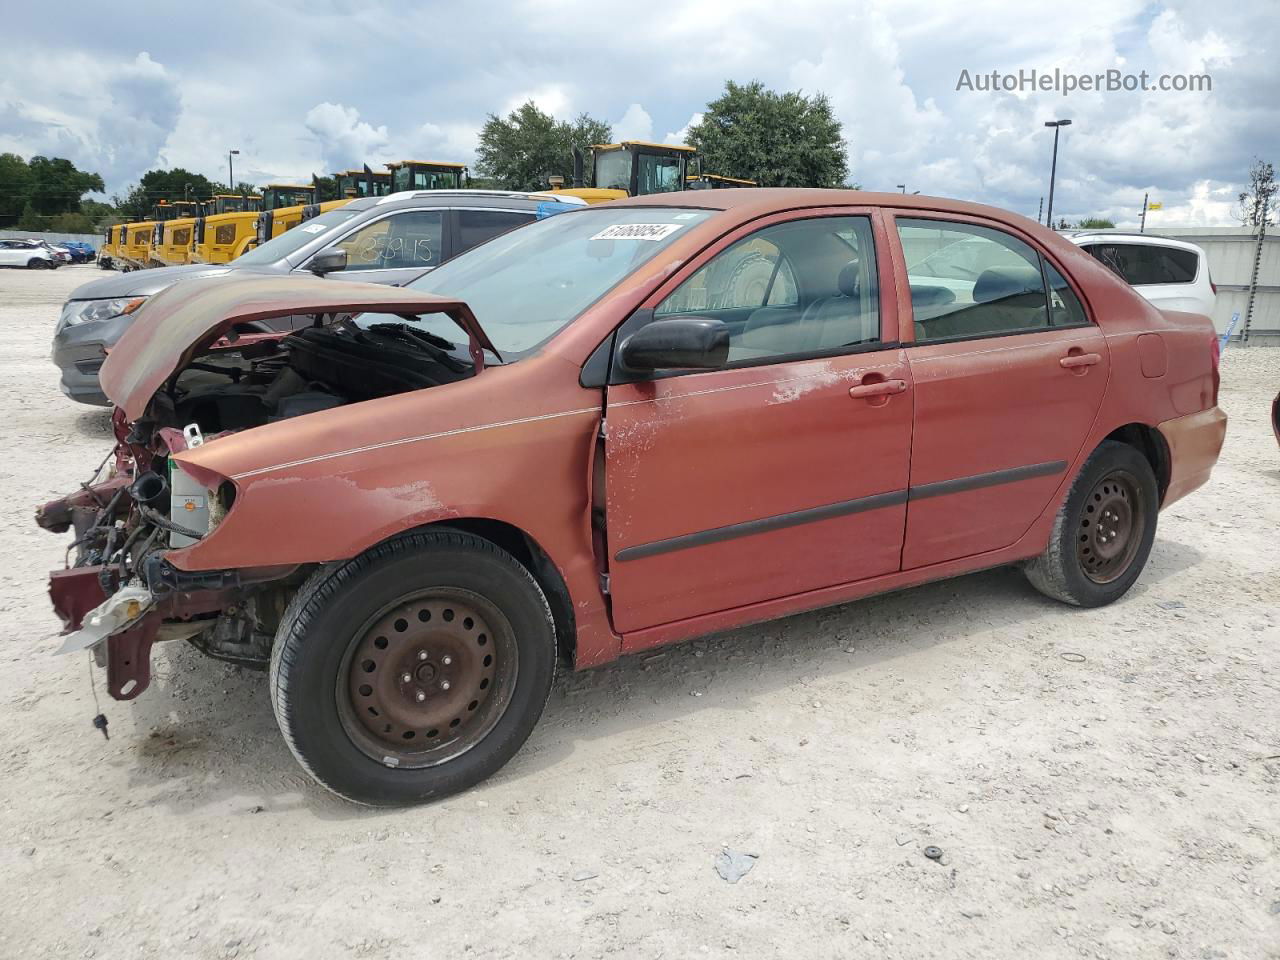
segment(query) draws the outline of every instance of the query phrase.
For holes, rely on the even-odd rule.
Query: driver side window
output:
[[[730,330],[729,364],[752,364],[778,357],[832,353],[879,342],[880,321],[874,243],[868,217],[824,217],[776,224],[743,238],[715,256],[655,307],[654,317],[703,316],[721,320]]]

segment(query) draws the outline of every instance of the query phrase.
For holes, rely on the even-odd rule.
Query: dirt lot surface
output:
[[[187,647],[157,648],[154,686],[131,706],[103,699],[112,739],[95,732],[87,656],[59,658],[43,572],[60,564],[65,543],[32,525],[33,507],[82,480],[107,449],[106,415],[63,399],[47,351],[62,298],[96,270],[84,266],[51,273],[0,272],[0,445],[3,645],[0,649],[0,958],[548,957],[1215,958],[1280,958],[1280,456],[1265,417],[1280,382],[1280,350],[1232,348],[1224,359],[1222,402],[1232,419],[1226,450],[1212,484],[1163,514],[1151,562],[1135,590],[1113,608],[1079,612],[1039,597],[1015,570],[994,571],[734,632],[559,680],[544,719],[521,754],[497,777],[464,795],[424,808],[388,813],[346,806],[306,780],[277,734],[263,675],[209,661]],[[721,851],[756,855],[751,871],[731,885],[714,868]]]

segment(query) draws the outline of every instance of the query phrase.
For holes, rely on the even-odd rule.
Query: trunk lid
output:
[[[298,314],[380,312],[407,315],[445,313],[468,335],[469,350],[478,374],[483,368],[483,349],[498,354],[465,302],[421,294],[408,289],[356,282],[339,283],[314,277],[247,275],[235,272],[224,276],[181,280],[152,297],[134,315],[134,322],[110,352],[100,371],[100,383],[105,394],[132,422],[142,415],[155,392],[196,355],[239,324]]]

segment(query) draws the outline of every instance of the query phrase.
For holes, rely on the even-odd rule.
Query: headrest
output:
[[[1030,294],[1044,295],[1044,285],[1042,276],[1038,270],[1029,266],[1015,266],[1011,267],[991,267],[980,274],[973,289],[973,299],[975,303],[987,303],[1015,296]]]
[[[837,280],[837,285],[840,295],[847,297],[856,297],[858,293],[860,270],[860,264],[858,260],[851,260],[840,270]]]

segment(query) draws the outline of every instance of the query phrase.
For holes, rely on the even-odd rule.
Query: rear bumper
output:
[[[1157,426],[1164,439],[1170,454],[1170,480],[1162,505],[1166,506],[1182,498],[1207,482],[1218,459],[1226,434],[1227,416],[1219,407],[1215,406],[1198,413],[1166,421]]]

